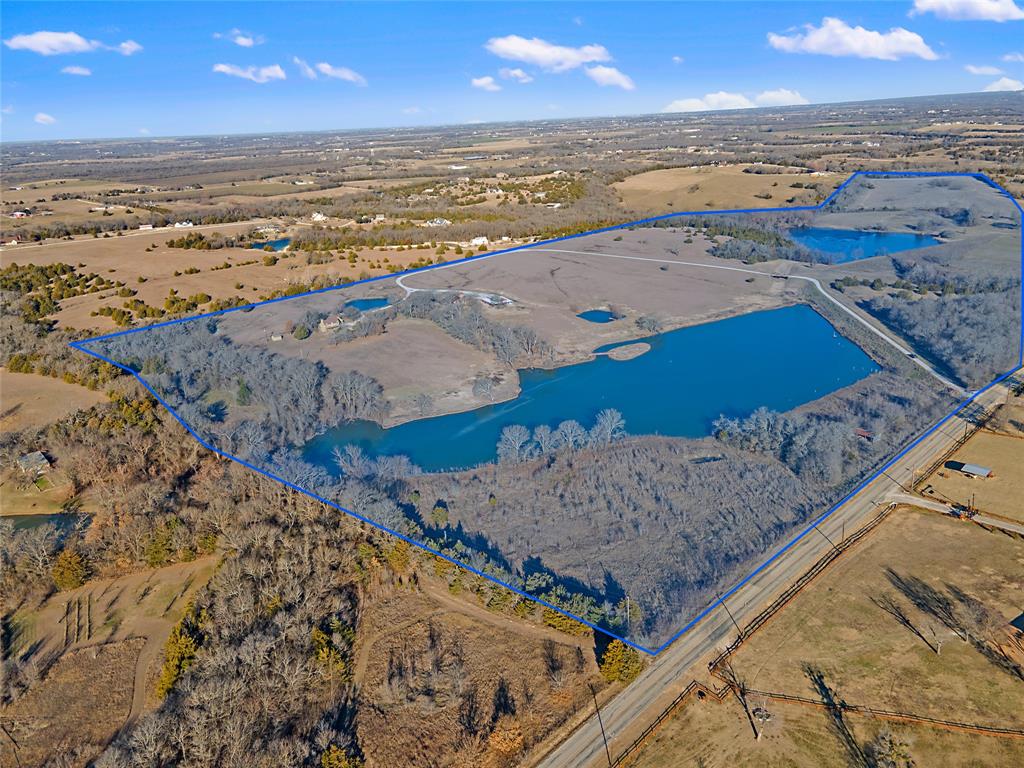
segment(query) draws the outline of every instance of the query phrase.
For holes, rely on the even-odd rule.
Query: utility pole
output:
[[[613,764],[607,738],[596,695],[596,692],[592,684],[588,683],[594,702],[599,725],[603,740],[609,768],[612,768]]]
[[[717,600],[723,607],[737,630],[739,637],[742,637],[743,632],[724,600],[720,595]]]

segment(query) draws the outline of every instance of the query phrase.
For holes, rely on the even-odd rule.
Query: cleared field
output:
[[[838,174],[777,173],[744,173],[745,165],[731,165],[665,169],[636,174],[612,185],[625,207],[656,212],[719,209],[777,207],[788,205],[813,205],[825,198],[844,178]],[[817,184],[819,189],[792,186],[796,184],[806,185]]]
[[[58,660],[42,682],[32,687],[26,695],[0,711],[5,730],[19,744],[16,753],[9,738],[0,739],[0,765],[36,766],[57,764],[70,765],[86,765],[98,756],[106,744],[123,725],[131,709],[134,669],[145,641],[136,638],[71,652]]]
[[[845,718],[842,732],[827,713],[798,705],[761,701],[755,697],[749,704],[766,708],[772,717],[763,727],[762,739],[757,742],[742,707],[731,696],[724,702],[708,701],[690,703],[665,724],[645,746],[636,760],[629,762],[630,768],[678,768],[682,766],[698,766],[704,768],[847,768],[852,765],[882,765],[857,758],[856,749],[864,750],[886,726],[898,740],[904,743],[918,766],[941,768],[1012,768],[1019,765],[1024,752],[1024,742],[969,734],[948,732],[921,726],[895,725],[863,718]]]
[[[50,471],[37,485],[32,483],[15,468],[4,472],[0,477],[0,517],[30,515],[48,515],[61,513],[64,502],[69,498],[70,488],[58,472]]]
[[[107,400],[104,394],[55,378],[11,371],[0,366],[0,429],[6,432],[44,426],[79,410],[85,409]]]
[[[56,661],[43,683],[33,686],[25,697],[0,710],[0,718],[19,744],[20,765],[38,765],[64,750],[74,757],[70,764],[89,764],[128,719],[134,719],[159,704],[151,685],[163,658],[163,647],[172,628],[201,587],[211,578],[216,566],[216,557],[205,558],[116,578],[96,578],[77,590],[55,593],[39,609],[16,611],[11,620],[10,650],[13,658]],[[10,744],[5,738],[0,745],[5,766]]]
[[[634,339],[641,335],[634,322],[643,314],[656,316],[666,328],[683,327],[794,302],[794,294],[787,294],[785,282],[727,271],[694,269],[688,266],[672,267],[672,260],[711,264],[722,262],[707,255],[709,244],[703,237],[672,229],[641,229],[591,235],[547,248],[539,247],[402,278],[407,287],[488,292],[498,292],[514,300],[514,306],[489,311],[499,320],[531,327],[542,337],[556,342],[560,362],[588,359],[595,346]],[[621,320],[598,325],[576,317],[581,311],[611,307]]]
[[[965,504],[972,502],[980,511],[995,513],[1024,523],[1024,438],[979,431],[951,457],[950,461],[975,464],[993,469],[994,477],[973,479],[948,466],[941,468],[925,481],[925,492],[942,500]]]
[[[492,356],[452,337],[428,320],[403,319],[392,324],[380,339],[364,338],[341,344],[333,343],[330,335],[317,332],[301,342],[286,334],[281,341],[272,343],[271,349],[291,357],[322,360],[332,371],[356,370],[377,379],[384,388],[384,396],[394,405],[383,424],[389,426],[422,416],[413,401],[416,396],[425,392],[432,400],[429,416],[462,411],[514,397],[519,392],[518,377],[498,363]],[[497,383],[487,397],[472,395],[472,383],[476,377],[486,377]],[[232,330],[232,338],[243,343],[260,342],[265,329],[261,326],[251,328],[257,338],[246,338],[245,329]],[[227,329],[245,324],[244,320],[228,315],[224,324]],[[275,328],[277,332],[283,334],[283,328]]]
[[[1024,587],[1024,543],[944,516],[900,508],[849,557],[840,559],[732,656],[733,668],[751,689],[819,698],[810,674],[819,672],[838,698],[852,704],[989,726],[1024,728],[1024,690],[1011,643],[1009,622],[1021,614],[1020,596]]]
[[[362,704],[358,709],[357,726],[367,768],[422,765],[496,768],[517,765],[523,754],[569,716],[592,700],[587,682],[602,686],[591,648],[574,643],[573,638],[521,620],[489,612],[470,596],[455,598],[433,581],[426,589],[440,594],[417,594],[404,590],[368,605],[360,619],[355,674]]]

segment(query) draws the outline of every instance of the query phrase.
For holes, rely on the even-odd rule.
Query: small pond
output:
[[[575,316],[592,323],[608,323],[620,318],[614,313],[605,309],[592,309],[580,313]]]
[[[810,249],[829,254],[833,263],[842,263],[937,245],[942,242],[933,236],[913,233],[879,232],[814,227],[790,229],[788,235],[793,241]]]
[[[291,242],[291,238],[282,238],[272,240],[254,243],[249,248],[260,250],[265,250],[267,245],[274,251],[282,251],[286,249]]]
[[[388,298],[360,298],[347,301],[344,306],[353,308],[361,312],[364,312],[389,306],[390,302]]]

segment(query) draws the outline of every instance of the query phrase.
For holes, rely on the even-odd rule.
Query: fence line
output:
[[[709,666],[712,672],[748,638],[759,629],[830,564],[844,552],[866,536],[885,519],[896,505],[892,502],[866,525],[859,529],[825,554],[793,584],[789,587],[744,627],[737,639],[713,660]],[[692,696],[702,694],[722,701],[730,690],[728,685],[716,691],[696,681],[691,681],[683,690],[636,739],[627,746],[614,760],[613,767],[618,768],[627,762],[656,730]]]

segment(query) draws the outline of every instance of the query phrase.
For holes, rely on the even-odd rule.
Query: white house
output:
[[[311,220],[314,222],[322,222],[327,221],[328,217],[320,211],[312,213]]]
[[[489,239],[485,236],[481,236],[470,239],[470,245],[476,247],[481,246],[485,246],[489,244]]]
[[[336,315],[330,315],[320,320],[319,327],[320,332],[326,333],[332,330],[335,330],[341,326],[342,320],[340,316]]]

